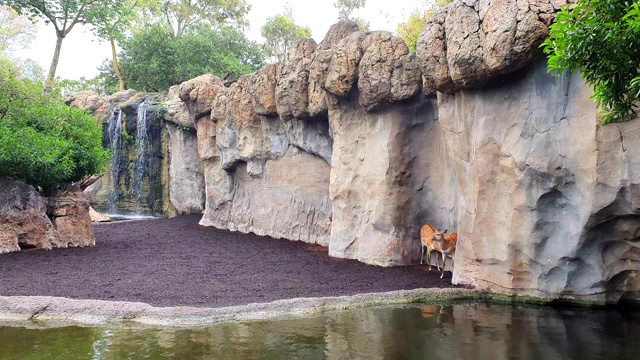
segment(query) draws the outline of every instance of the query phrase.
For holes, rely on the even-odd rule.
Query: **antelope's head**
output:
[[[433,240],[438,242],[442,242],[446,233],[447,233],[447,229],[446,229],[442,231],[438,230],[435,231],[434,234]]]

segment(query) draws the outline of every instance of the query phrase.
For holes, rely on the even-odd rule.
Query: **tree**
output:
[[[107,16],[97,19],[94,30],[96,36],[102,39],[110,42],[112,54],[112,67],[119,81],[119,90],[122,91],[126,90],[125,81],[119,66],[116,43],[124,40],[126,31],[135,17],[135,10],[140,1],[137,0],[124,0],[123,5]],[[145,1],[141,0],[140,3],[145,3]]]
[[[258,44],[249,40],[238,30],[229,26],[218,29],[203,24],[186,30],[180,38],[164,27],[157,25],[134,32],[133,36],[121,43],[120,64],[127,86],[146,91],[163,91],[174,85],[206,73],[210,73],[223,78],[229,71],[239,75],[257,70],[264,65],[264,53]],[[118,81],[112,77],[113,69],[108,65],[101,67],[101,77],[106,80],[106,87]]]
[[[112,0],[108,1],[90,0],[0,0],[0,5],[7,5],[11,7],[18,13],[22,15],[27,15],[30,19],[34,21],[39,18],[44,20],[46,24],[52,24],[56,33],[56,44],[53,57],[47,78],[44,90],[45,95],[49,96],[52,91],[57,67],[63,40],[77,24],[88,24],[93,25],[108,17],[114,16],[113,14],[122,8],[122,0]]]
[[[595,103],[603,110],[603,124],[630,120],[636,114],[637,102],[640,98],[640,15],[639,2],[600,0],[578,0],[574,6],[564,8],[556,17],[557,22],[551,26],[549,38],[541,45],[548,56],[548,70],[562,72],[580,70],[583,78],[593,86]]]
[[[17,71],[7,59],[0,59],[0,102],[0,176],[8,177],[26,182],[46,195],[52,194],[61,184],[79,181],[93,175],[100,175],[104,170],[109,158],[109,153],[102,148],[102,129],[86,111],[70,108],[55,94],[50,97],[43,96],[43,85],[26,79],[19,79]]]
[[[36,30],[36,25],[25,16],[22,16],[6,5],[2,5],[0,8],[0,53],[7,51],[13,51],[27,48],[31,42],[35,38]]]
[[[213,27],[221,27],[226,25],[230,25],[240,28],[244,28],[247,24],[246,16],[251,8],[245,0],[147,0],[148,2],[142,9],[145,13],[145,21],[154,24],[160,24],[178,37],[183,35],[191,28],[198,25],[207,24]]]
[[[289,17],[285,14],[278,14],[267,19],[266,23],[261,28],[261,36],[266,39],[265,46],[265,50],[271,62],[279,62],[283,61],[289,49],[294,41],[311,38],[311,31],[309,27],[305,27],[295,24],[291,17],[291,13],[289,9]],[[285,13],[287,12],[285,8]]]
[[[351,20],[355,22],[359,25],[360,29],[367,31],[369,30],[370,22],[361,18],[355,17],[353,16],[353,12],[358,9],[364,8],[366,4],[366,0],[337,0],[333,3],[334,8],[338,9],[338,21],[344,21]]]
[[[400,23],[396,29],[396,33],[405,41],[410,51],[415,51],[417,39],[424,28],[429,18],[439,9],[450,4],[453,0],[434,0],[427,2],[427,9],[422,11],[415,9],[410,15],[408,20],[404,23]]]

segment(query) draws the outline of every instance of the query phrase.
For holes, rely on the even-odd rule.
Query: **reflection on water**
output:
[[[422,306],[370,308],[331,313],[311,318],[288,320],[242,323],[229,323],[194,329],[164,329],[90,328],[70,327],[39,330],[11,327],[0,327],[0,359],[280,359],[546,359],[640,359],[640,312],[616,310],[561,309],[526,306],[507,306],[473,303],[447,306]]]

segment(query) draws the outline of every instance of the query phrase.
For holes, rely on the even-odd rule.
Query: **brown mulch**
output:
[[[29,251],[0,255],[0,296],[58,296],[79,299],[95,299],[142,302],[158,306],[178,306],[219,307],[300,297],[336,296],[430,287],[451,287],[451,273],[446,272],[443,280],[434,268],[430,273],[425,266],[385,268],[366,265],[357,261],[332,258],[327,255],[327,249],[321,246],[207,228],[197,225],[200,216],[183,216],[174,218],[94,225],[97,246],[93,248],[74,248],[49,251]]]

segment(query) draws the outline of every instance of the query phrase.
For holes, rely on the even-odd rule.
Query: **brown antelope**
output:
[[[427,254],[427,259],[429,267],[429,270],[431,270],[431,255],[432,251],[436,251],[440,252],[440,246],[433,241],[437,229],[433,226],[429,224],[425,224],[421,229],[421,237],[420,260],[420,264],[423,265],[424,254],[426,250]],[[439,263],[439,258],[440,257],[436,256],[436,265],[439,271],[440,270]]]
[[[457,233],[455,232],[450,234],[446,236],[444,235],[447,231],[446,229],[443,231],[439,231],[437,230],[434,232],[433,241],[439,245],[440,251],[442,255],[442,271],[441,278],[443,278],[446,264],[446,258],[449,257],[453,260],[456,248],[457,242]]]

